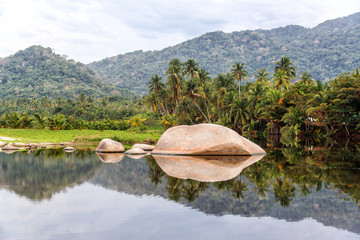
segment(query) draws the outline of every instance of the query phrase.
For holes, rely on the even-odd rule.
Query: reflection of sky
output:
[[[32,202],[26,199],[6,190],[0,190],[0,239],[145,239],[281,239],[358,239],[360,236],[347,231],[325,226],[311,219],[306,219],[299,222],[288,222],[267,217],[244,217],[227,215],[219,217],[207,215],[198,211],[161,198],[144,196],[138,197],[104,189],[87,183],[55,195],[49,200],[38,202]]]

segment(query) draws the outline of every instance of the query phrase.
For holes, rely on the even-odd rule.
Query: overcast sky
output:
[[[360,11],[360,0],[299,0],[295,1],[283,0],[124,0],[0,0],[0,57],[5,57],[33,45],[40,45],[53,48],[56,53],[68,55],[72,59],[86,63],[99,60],[104,58],[137,50],[159,50],[201,35],[205,33],[220,30],[226,32],[254,29],[269,29],[294,24],[301,25],[307,27],[313,27],[326,20],[346,16]]]

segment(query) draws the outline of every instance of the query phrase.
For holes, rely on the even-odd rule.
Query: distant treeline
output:
[[[169,64],[164,84],[161,77],[156,74],[152,77],[148,85],[149,93],[145,100],[150,109],[162,116],[163,123],[169,127],[181,124],[216,123],[230,127],[243,134],[258,136],[279,135],[293,137],[310,136],[308,137],[349,136],[359,135],[360,125],[360,74],[358,69],[351,73],[343,73],[334,79],[324,84],[320,81],[314,81],[311,75],[306,72],[297,73],[296,68],[288,57],[283,57],[280,61],[276,62],[274,68],[274,74],[270,74],[265,68],[258,69],[253,82],[246,82],[249,76],[245,64],[235,63],[229,73],[218,74],[215,78],[211,78],[207,71],[200,68],[199,64],[192,59],[182,63],[177,59],[173,59]]]
[[[53,130],[84,129],[107,130],[125,130],[133,126],[137,127],[142,125],[143,119],[141,115],[146,110],[141,106],[143,105],[140,99],[129,100],[119,96],[113,96],[101,98],[93,98],[82,93],[76,100],[61,98],[53,100],[47,97],[38,99],[34,98],[30,99],[22,98],[10,100],[0,100],[0,127],[7,128],[37,128],[41,129],[45,128]]]

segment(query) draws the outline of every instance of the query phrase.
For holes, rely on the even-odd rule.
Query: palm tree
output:
[[[209,73],[203,69],[200,69],[198,72],[198,77],[200,82],[202,86],[204,85],[211,80]]]
[[[248,71],[244,70],[245,65],[242,63],[243,64],[237,63],[235,63],[232,67],[231,72],[232,76],[236,79],[235,80],[239,81],[239,95],[240,97],[240,93],[241,89],[240,90],[241,85],[241,81],[244,80],[244,82],[247,78]]]
[[[191,100],[196,106],[204,118],[209,124],[210,122],[210,121],[198,104],[196,101],[198,99],[205,99],[204,93],[199,85],[199,83],[196,79],[192,78],[185,83],[184,95],[189,97]]]
[[[247,105],[247,101],[241,98],[236,98],[232,104],[230,104],[230,108],[231,118],[233,121],[233,126],[242,131],[244,126],[249,118],[249,115]]]
[[[252,85],[249,90],[246,94],[246,97],[249,103],[248,110],[249,108],[250,118],[250,119],[254,119],[252,118],[255,117],[255,110],[258,105],[261,101],[261,100],[264,96],[266,92],[267,88],[264,87],[264,83],[263,85],[260,81],[256,81],[255,84]]]
[[[305,84],[310,84],[312,85],[314,83],[311,75],[306,71],[301,73],[300,82],[304,83]]]
[[[291,83],[291,79],[287,72],[285,70],[279,69],[281,70],[276,71],[275,75],[274,73],[274,77],[273,81],[275,85],[276,89],[285,88],[287,90]]]
[[[223,105],[222,102],[226,93],[234,89],[235,87],[235,85],[233,77],[229,74],[227,72],[226,76],[225,74],[219,74],[213,81],[213,90],[214,88],[213,95],[215,100],[216,98],[216,104],[218,107]]]
[[[181,64],[179,60],[178,59],[174,59],[169,63],[169,67],[166,73],[168,75],[167,77],[167,81],[166,83],[172,93],[173,102],[176,106],[178,105],[181,93],[181,90],[183,82],[183,77],[181,71]]]
[[[148,84],[148,88],[150,93],[154,92],[154,93],[158,94],[164,87],[164,85],[162,81],[162,78],[160,77],[156,74],[155,73],[154,77],[151,77],[151,81]]]
[[[199,69],[199,63],[195,62],[195,60],[193,59],[189,59],[188,61],[183,64],[184,67],[183,72],[184,77],[186,74],[187,78],[194,78],[195,76],[199,78],[199,73],[198,75]]]
[[[259,83],[263,84],[267,86],[270,79],[268,76],[271,74],[267,72],[266,73],[266,68],[263,68],[259,69],[261,70],[257,69],[258,73],[253,75],[255,76],[255,79],[256,77],[255,83]]]
[[[286,57],[282,57],[281,60],[276,62],[275,65],[275,74],[280,70],[285,72],[287,76],[291,79],[296,77],[296,69],[293,65],[293,64],[290,60],[290,58]]]

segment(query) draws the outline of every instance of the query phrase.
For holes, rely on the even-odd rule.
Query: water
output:
[[[123,155],[99,156],[91,151],[77,151],[73,153],[66,153],[61,150],[36,151],[30,154],[18,152],[12,154],[0,153],[0,239],[228,239],[232,237],[238,239],[360,239],[360,163],[359,152],[356,145],[344,148],[330,147],[325,149],[319,148],[291,147],[286,148],[270,147],[265,158],[233,158],[219,159],[148,157],[135,159]]]

